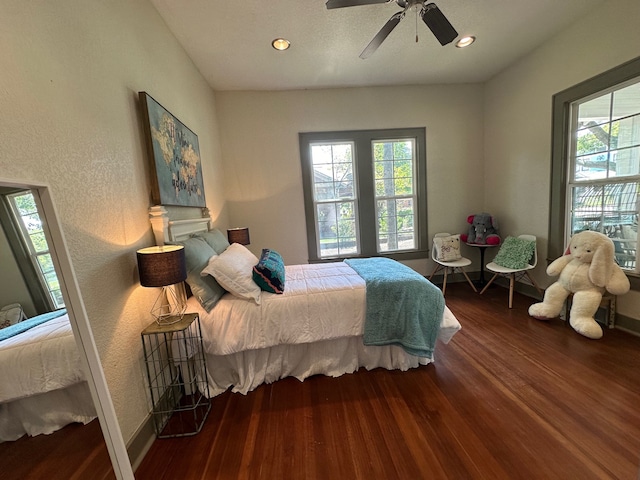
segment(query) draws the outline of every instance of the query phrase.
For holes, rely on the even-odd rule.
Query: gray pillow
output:
[[[212,229],[211,231],[199,233],[194,235],[195,237],[199,237],[205,240],[207,244],[211,246],[214,251],[218,254],[222,253],[229,247],[229,243],[227,237],[221,232],[217,229]]]
[[[187,277],[186,281],[194,295],[204,309],[208,312],[212,309],[225,292],[225,291],[212,276],[201,277],[200,273],[208,264],[209,259],[217,253],[214,250],[203,238],[194,236],[186,240],[176,243],[185,247],[185,257],[186,261]]]

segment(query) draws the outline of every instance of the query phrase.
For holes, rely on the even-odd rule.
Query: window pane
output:
[[[640,174],[640,147],[633,147],[620,150],[611,151],[612,162],[614,166],[616,176],[627,176]]]
[[[640,184],[636,182],[585,186],[573,187],[572,196],[574,206],[571,217],[571,235],[583,230],[592,230],[601,232],[613,239],[616,249],[616,259],[623,268],[635,269],[635,263],[638,226],[638,197]]]
[[[52,296],[53,294],[53,298],[54,304],[56,309],[63,308],[65,305],[61,290],[58,289],[51,292]]]
[[[20,216],[26,216],[37,212],[37,206],[35,202],[35,199],[31,193],[17,195],[12,197],[15,205]]]
[[[416,248],[416,236],[414,226],[414,204],[413,199],[400,199],[396,200],[380,200],[377,202],[378,222],[378,246],[380,252],[411,249]]]
[[[612,123],[612,131],[616,135],[612,138],[616,141],[612,141],[611,148],[619,148],[636,146],[640,145],[640,116],[631,116]]]
[[[26,229],[29,234],[37,233],[42,232],[42,223],[37,212],[34,213],[22,215],[22,219],[24,223]]]
[[[577,129],[582,128],[588,125],[594,125],[608,121],[610,117],[611,103],[611,94],[608,93],[578,105]]]
[[[317,205],[317,213],[319,233],[320,257],[322,258],[354,254],[358,252],[357,238],[357,231],[354,202],[337,202]]]
[[[577,145],[576,154],[580,156],[600,152],[608,150],[609,138],[607,131],[609,127],[607,123],[603,126],[594,124],[590,127],[578,130],[577,133]]]
[[[336,204],[331,203],[317,205],[317,219],[319,227],[319,234],[320,240],[333,239],[337,238],[337,227]]]
[[[29,236],[35,252],[36,253],[48,252],[48,244],[45,236],[43,231],[37,234],[33,234]]]
[[[50,290],[54,290],[59,289],[59,285],[57,277],[54,272],[49,272],[45,274],[44,275],[45,281]]]
[[[576,181],[587,181],[597,179],[603,179],[611,176],[615,176],[615,171],[609,170],[609,155],[605,153],[603,154],[589,155],[577,157],[575,163],[575,171],[574,173]]]
[[[636,84],[625,87],[613,93],[613,118],[615,119],[640,114],[640,83],[636,83]]]
[[[50,254],[45,254],[43,255],[38,255],[37,258],[38,263],[43,274],[47,274],[55,271],[52,259]]]

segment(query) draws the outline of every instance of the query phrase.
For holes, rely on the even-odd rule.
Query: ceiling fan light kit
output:
[[[423,6],[421,15],[424,22],[432,32],[442,46],[452,42],[458,35],[457,31],[455,29],[436,5],[432,3]]]
[[[396,4],[404,10],[395,13],[375,36],[359,56],[364,59],[374,53],[392,31],[404,17],[409,10],[413,9],[417,11],[420,8],[419,14],[423,21],[431,31],[442,46],[449,44],[458,36],[458,33],[438,7],[433,3],[427,3],[427,0],[395,0]],[[392,3],[388,0],[327,0],[326,5],[327,9],[341,8],[346,7],[384,3]]]

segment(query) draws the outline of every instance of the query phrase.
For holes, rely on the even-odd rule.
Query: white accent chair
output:
[[[435,268],[429,277],[430,281],[434,275],[441,270],[444,270],[443,284],[442,289],[443,295],[445,295],[448,276],[448,272],[454,273],[458,271],[462,273],[473,290],[477,294],[477,290],[475,286],[468,276],[464,268],[472,264],[470,259],[463,257],[456,260],[446,261],[442,260],[438,260],[437,250],[435,240],[432,245],[431,256],[432,260],[437,264]],[[434,235],[434,239],[438,237],[447,237],[451,234],[442,232]]]
[[[498,276],[504,276],[509,278],[509,301],[508,306],[512,309],[513,299],[513,294],[515,282],[527,278],[530,284],[536,288],[540,295],[543,295],[543,292],[529,272],[536,267],[538,259],[537,254],[537,243],[534,249],[533,256],[525,267],[520,269],[514,269],[501,266],[492,261],[486,265],[486,269],[494,273],[493,277],[489,281],[480,292],[481,296]],[[517,237],[519,238],[536,242],[536,236],[524,234]]]

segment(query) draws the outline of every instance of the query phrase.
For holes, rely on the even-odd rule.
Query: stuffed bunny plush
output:
[[[594,316],[601,302],[603,293],[606,291],[614,295],[619,295],[629,292],[630,286],[628,278],[615,261],[613,241],[604,234],[593,231],[583,231],[573,236],[565,254],[551,263],[547,269],[547,274],[551,276],[559,275],[558,280],[546,289],[543,302],[530,305],[529,316],[542,320],[557,317],[560,313],[564,303],[569,294],[574,294],[570,315],[570,325],[579,333],[591,339],[600,339],[603,333]]]

